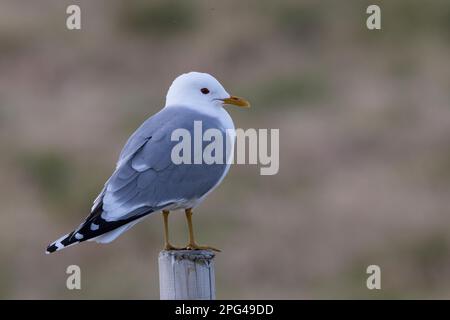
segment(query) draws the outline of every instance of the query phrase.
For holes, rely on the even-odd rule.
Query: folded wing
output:
[[[213,188],[220,180],[226,168],[226,164],[174,164],[171,159],[171,150],[179,141],[171,141],[172,132],[176,129],[181,128],[187,129],[193,138],[194,121],[202,121],[203,129],[214,128],[220,128],[218,121],[203,114],[181,108],[172,107],[161,111],[146,121],[130,138],[122,151],[115,171],[105,185],[102,191],[95,201],[91,213],[77,229],[56,241],[49,246],[47,251],[52,252],[82,241],[94,239],[100,242],[110,242],[145,216],[153,212],[161,210],[169,206],[200,198]]]

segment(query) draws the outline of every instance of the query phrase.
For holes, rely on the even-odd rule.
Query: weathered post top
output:
[[[215,300],[215,293],[214,252],[209,250],[173,250],[169,251],[161,251],[159,255],[159,266],[160,296],[160,300]]]

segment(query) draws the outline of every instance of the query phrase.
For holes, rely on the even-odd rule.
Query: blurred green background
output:
[[[88,243],[48,256],[43,253],[47,244],[77,226],[89,211],[91,203],[111,173],[123,144],[136,127],[163,106],[166,90],[178,74],[193,70],[207,72],[216,76],[230,92],[250,99],[254,108],[247,110],[229,109],[237,128],[280,128],[280,174],[262,177],[257,166],[234,166],[222,185],[197,209],[196,224],[198,241],[224,249],[216,258],[217,298],[289,298],[450,298],[450,1],[239,1],[66,1],[33,1],[3,0],[0,5],[0,297],[32,299],[127,298],[159,298],[157,257],[162,245],[162,218],[155,214],[109,245]],[[382,31],[368,31],[365,25],[367,5],[376,3],[382,7]],[[82,31],[68,31],[65,26],[67,5],[80,4],[82,12]],[[82,267],[82,290],[67,291],[65,268],[72,263]],[[366,267],[374,263],[382,268],[382,291],[366,289]],[[172,214],[171,221],[174,243],[185,244],[187,235],[183,214]]]

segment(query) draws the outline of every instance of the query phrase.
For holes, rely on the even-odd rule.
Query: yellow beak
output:
[[[243,98],[238,97],[234,96],[229,96],[231,97],[223,99],[221,100],[225,103],[224,104],[234,105],[243,108],[250,108],[250,103],[246,100]]]

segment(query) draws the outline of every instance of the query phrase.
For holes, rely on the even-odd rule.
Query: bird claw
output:
[[[218,249],[210,246],[202,246],[195,243],[190,243],[183,249],[188,250],[211,250],[216,252],[220,252],[222,251]]]
[[[164,248],[164,250],[169,251],[179,250],[183,250],[185,248],[176,247],[170,244],[166,244]]]

